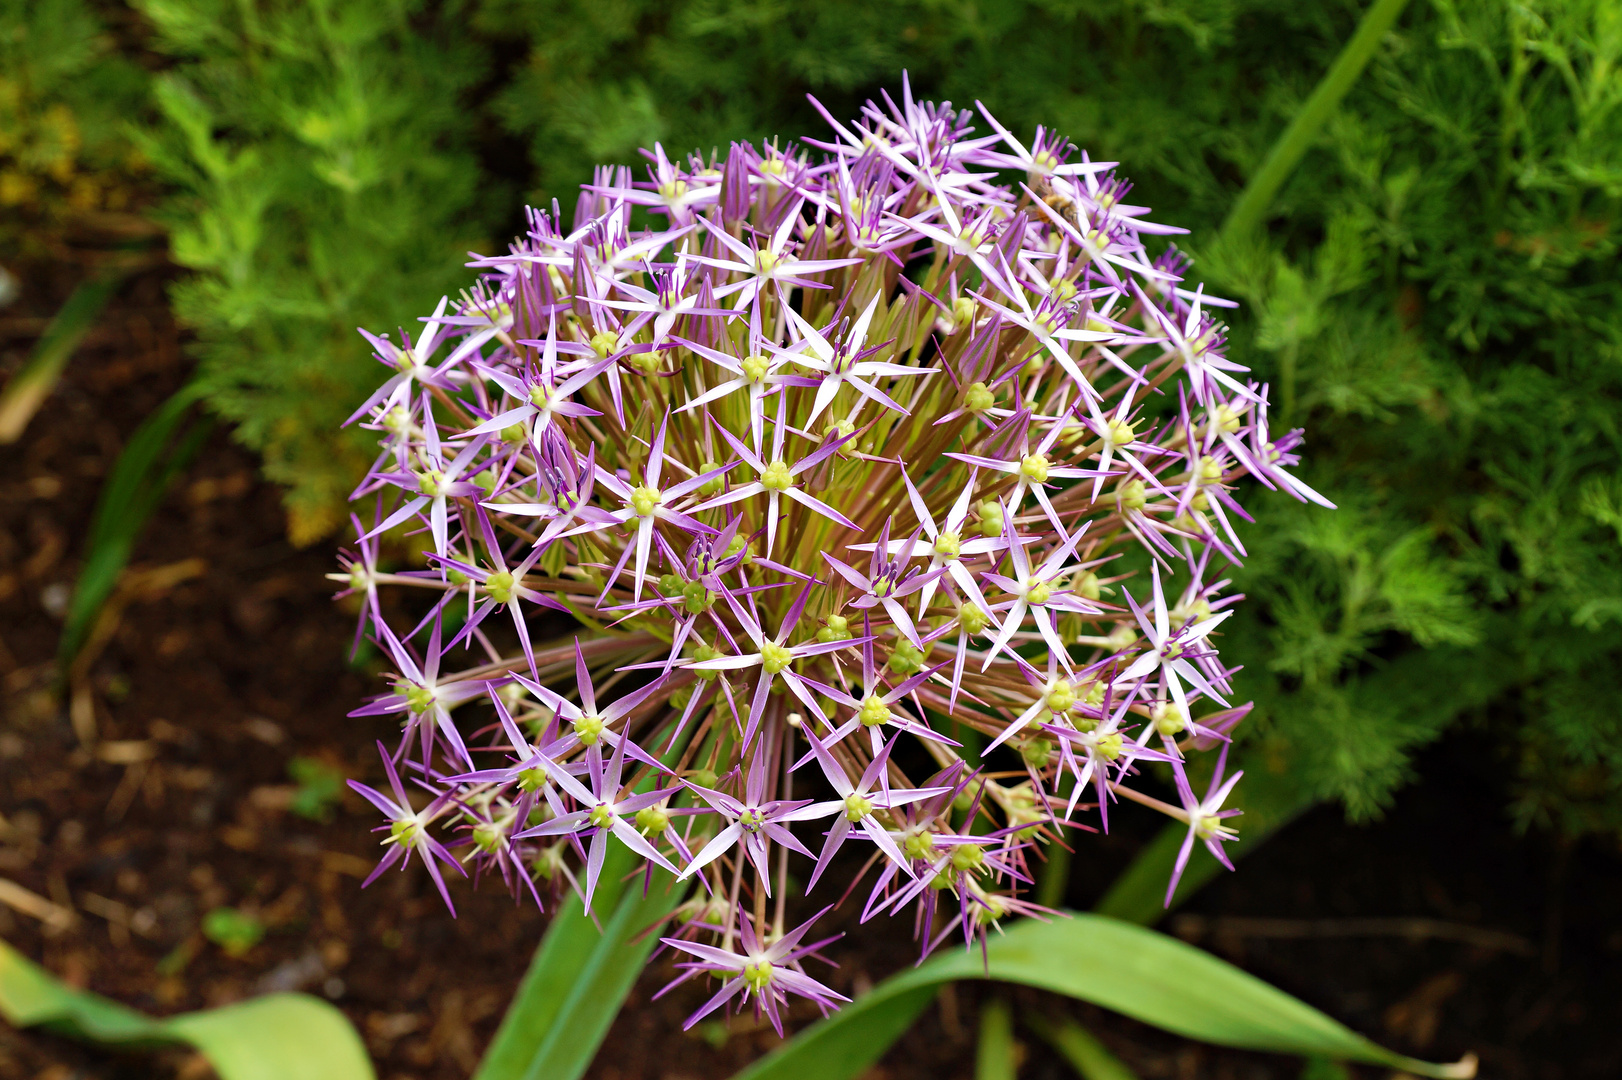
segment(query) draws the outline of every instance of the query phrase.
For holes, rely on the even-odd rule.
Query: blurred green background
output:
[[[1242,747],[1255,824],[1331,799],[1356,819],[1376,814],[1409,774],[1409,755],[1454,724],[1492,745],[1502,764],[1507,814],[1560,837],[1622,835],[1622,285],[1617,270],[1622,163],[1622,6],[1613,2],[1412,1],[1269,209],[1264,232],[1237,244],[1217,242],[1224,214],[1356,27],[1365,6],[1336,0],[938,0],[478,2],[139,0],[133,4],[0,0],[0,259],[13,268],[50,258],[68,232],[111,215],[145,214],[167,228],[171,259],[189,271],[172,290],[176,313],[196,334],[197,379],[206,399],[284,488],[294,542],[323,540],[343,522],[344,498],[370,456],[366,437],[339,425],[380,376],[354,327],[402,327],[469,282],[465,252],[498,249],[519,225],[523,202],[572,204],[593,163],[640,163],[637,146],[724,153],[729,141],[822,134],[808,91],[842,117],[909,71],[915,93],[969,107],[978,98],[1019,134],[1047,123],[1099,158],[1117,161],[1157,220],[1187,226],[1195,278],[1244,303],[1230,322],[1230,353],[1273,384],[1281,422],[1308,429],[1306,480],[1341,506],[1332,514],[1252,491],[1251,557],[1232,576],[1250,599],[1223,647],[1257,706]]]

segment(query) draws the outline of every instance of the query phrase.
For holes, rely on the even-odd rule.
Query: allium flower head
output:
[[[803,150],[735,145],[711,162],[651,151],[645,176],[605,167],[584,190],[570,226],[540,210],[506,253],[476,259],[476,287],[427,316],[415,342],[368,335],[391,374],[356,419],[383,434],[378,462],[357,492],[359,548],[337,577],[365,599],[362,617],[397,672],[363,714],[401,718],[401,744],[384,765],[420,776],[432,799],[414,810],[396,779],[393,798],[363,791],[390,821],[389,865],[417,850],[428,865],[499,871],[517,896],[578,889],[589,905],[609,848],[619,845],[699,889],[665,939],[688,971],[720,975],[721,988],[700,1013],[747,1002],[778,1023],[790,994],[830,1009],[841,999],[801,970],[814,949],[784,923],[790,878],[837,899],[873,863],[863,917],[909,912],[923,953],[955,934],[971,943],[1010,915],[1043,913],[1028,897],[1038,862],[1067,829],[1108,828],[1108,804],[1124,796],[1183,822],[1217,854],[1237,836],[1224,805],[1238,774],[1193,797],[1190,759],[1227,743],[1245,711],[1218,650],[1234,604],[1218,569],[1241,556],[1245,479],[1328,505],[1294,475],[1301,433],[1269,434],[1266,391],[1225,355],[1218,300],[1182,283],[1187,261],[1159,239],[1172,231],[1123,201],[1130,185],[1047,129],[1024,142],[990,116],[917,101],[906,86]],[[402,534],[420,538],[426,569],[386,573],[377,563]],[[1180,807],[1135,790],[1142,768],[1161,770]]]

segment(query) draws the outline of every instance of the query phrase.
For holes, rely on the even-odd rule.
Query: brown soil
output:
[[[396,873],[361,891],[376,850],[373,813],[351,794],[322,822],[291,813],[289,762],[314,757],[353,777],[380,782],[373,741],[393,734],[386,720],[345,718],[376,680],[346,663],[353,621],[329,602],[330,547],[298,551],[287,545],[276,492],[258,480],[253,460],[219,431],[170,493],[137,549],[117,625],[74,695],[55,692],[59,606],[75,576],[96,490],[130,431],[185,378],[184,346],[164,304],[165,275],[154,272],[124,289],[20,444],[0,450],[0,663],[5,714],[0,739],[0,875],[58,906],[71,921],[54,926],[0,904],[0,935],[68,981],[158,1014],[222,1004],[268,989],[300,989],[332,998],[362,1031],[383,1079],[460,1080],[471,1073],[546,923],[493,886],[455,885],[459,918],[451,919],[419,872]],[[1422,764],[1425,778],[1379,826],[1350,829],[1329,809],[1310,815],[1197,900],[1175,928],[1392,1047],[1438,1060],[1479,1053],[1487,1076],[1562,1079],[1622,1075],[1621,869],[1614,853],[1511,834],[1493,764],[1465,737],[1435,749]],[[977,1003],[986,992],[1006,995],[1018,1015],[1079,1016],[1145,1078],[1297,1077],[1300,1060],[1199,1047],[1052,995],[966,984],[945,995],[872,1075],[898,1079],[972,1076]],[[696,985],[651,1003],[672,969],[660,958],[643,977],[591,1070],[596,1078],[726,1077],[777,1041],[747,1019],[685,1035],[679,1024],[703,994]],[[0,1078],[206,1077],[207,1065],[186,1053],[119,1055],[0,1025]],[[835,913],[832,986],[850,994],[911,962],[910,926],[882,920],[861,927],[849,911]],[[0,317],[0,371],[13,371],[71,282],[34,273],[21,300]],[[1129,857],[1148,826],[1125,813],[1118,833],[1082,846],[1068,899],[1085,906]],[[200,917],[220,905],[252,912],[269,929],[263,941],[235,959],[200,935]],[[1022,1027],[1025,1078],[1073,1075],[1054,1053]]]

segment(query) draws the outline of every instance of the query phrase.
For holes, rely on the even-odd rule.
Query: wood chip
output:
[[[1396,937],[1414,940],[1431,939],[1453,941],[1481,948],[1521,955],[1533,955],[1536,951],[1528,940],[1515,934],[1466,924],[1421,917],[1365,917],[1298,919],[1226,916],[1211,918],[1186,913],[1172,920],[1173,934],[1194,942],[1209,934],[1215,937],[1291,939],[1369,937]]]
[[[364,878],[370,874],[376,865],[365,859],[347,853],[332,851],[322,851],[320,858],[324,869],[356,878]]]
[[[128,765],[150,760],[156,755],[156,745],[150,740],[120,740],[102,742],[97,748],[97,756],[104,762],[119,765]]]
[[[298,789],[292,785],[262,785],[249,791],[248,801],[254,808],[267,811],[284,811],[289,808]]]
[[[281,726],[270,720],[262,717],[250,717],[243,721],[243,730],[252,737],[271,746],[278,745],[284,741],[286,737],[285,731]]]
[[[8,879],[0,878],[0,901],[18,912],[39,920],[52,930],[66,930],[77,922],[77,914],[72,910],[43,897]]]
[[[244,852],[251,852],[257,849],[259,838],[257,832],[237,826],[225,826],[218,831],[219,838],[228,846],[236,850]]]

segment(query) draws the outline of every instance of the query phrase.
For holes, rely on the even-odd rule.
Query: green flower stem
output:
[[[1046,861],[1038,872],[1036,902],[1046,907],[1057,907],[1063,904],[1068,883],[1072,858],[1070,850],[1055,842],[1046,847]]]
[[[659,939],[649,926],[660,922],[688,892],[664,871],[656,872],[652,886],[644,897],[640,873],[624,880],[635,868],[631,851],[617,846],[610,854],[594,900],[602,908],[618,893],[612,916],[600,929],[573,893],[556,914],[476,1074],[475,1080],[572,1080],[584,1073]]]
[[[1376,0],[1362,18],[1354,35],[1282,135],[1273,146],[1261,168],[1250,180],[1230,211],[1221,229],[1222,241],[1231,242],[1256,229],[1280,188],[1300,161],[1314,138],[1363,71],[1382,39],[1406,6],[1407,0]]]

